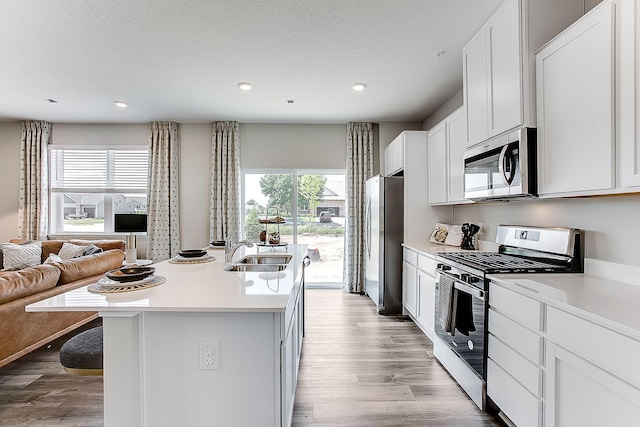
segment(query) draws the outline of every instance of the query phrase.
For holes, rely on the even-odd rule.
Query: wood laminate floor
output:
[[[311,290],[307,291],[306,318],[306,333],[303,346],[294,410],[293,426],[445,426],[468,427],[501,425],[494,417],[480,411],[434,357],[432,343],[412,321],[377,314],[373,302],[366,296],[345,293],[340,290]]]
[[[306,336],[304,342],[294,412],[293,426],[440,426],[473,427],[501,425],[495,418],[479,410],[434,358],[431,343],[413,322],[377,315],[373,303],[365,296],[349,294],[333,289],[308,289],[307,294]],[[67,335],[0,369],[0,426],[64,426],[103,426],[103,377],[80,377],[66,374],[59,363],[59,348],[71,335]],[[86,327],[98,325],[99,320]]]

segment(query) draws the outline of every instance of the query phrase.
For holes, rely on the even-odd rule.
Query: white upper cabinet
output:
[[[522,65],[520,42],[521,35],[519,2],[515,0],[508,0],[496,13],[486,26],[488,51],[487,56],[489,65],[488,72],[491,78],[488,83],[489,97],[488,125],[489,137],[493,136],[523,124],[522,73],[521,69]]]
[[[618,159],[619,183],[623,190],[639,191],[630,187],[640,187],[640,6],[636,0],[621,0],[616,2],[616,47],[616,81],[619,82],[616,89],[617,103],[616,101],[618,131],[617,136],[617,148],[620,155]]]
[[[430,130],[428,134],[428,159],[429,181],[429,200],[430,204],[443,203],[447,202],[448,183],[447,164],[447,145],[446,122],[443,121]]]
[[[552,0],[507,0],[463,49],[463,90],[467,121],[467,145],[472,146],[487,139],[522,126],[535,127],[535,64],[533,53],[545,43],[580,17],[583,13],[584,7],[583,0],[564,0],[560,2]]]
[[[385,157],[384,161],[385,167],[384,176],[391,176],[396,174],[404,169],[404,136],[401,134],[392,141],[385,149]]]
[[[613,39],[613,5],[607,2],[597,7],[548,44],[536,54],[538,113],[538,182],[540,195],[610,189],[615,186],[614,173],[614,156]]]
[[[428,240],[434,223],[438,221],[436,215],[432,210],[429,204],[429,189],[427,131],[422,131],[407,130],[400,133],[385,149],[385,176],[400,174],[404,177],[404,194],[403,241],[407,242]]]
[[[467,128],[466,117],[464,108],[460,108],[450,115],[446,121],[447,125],[448,149],[447,155],[448,161],[448,203],[471,203],[471,201],[464,198],[464,154],[467,144]]]
[[[562,197],[627,193],[640,191],[640,75],[640,17],[639,6],[635,0],[605,0],[536,53],[538,126],[538,150],[539,192],[541,197]]]
[[[428,148],[429,154],[428,158],[429,186],[429,203],[434,205],[470,203],[471,201],[464,198],[464,164],[463,157],[466,146],[466,124],[464,107],[461,107],[431,129],[428,133]]]
[[[464,81],[463,88],[464,104],[467,114],[467,145],[470,146],[475,144],[488,138],[488,87],[485,31],[483,30],[463,49],[463,73]]]

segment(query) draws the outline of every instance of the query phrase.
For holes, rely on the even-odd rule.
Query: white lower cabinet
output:
[[[418,295],[417,280],[417,268],[406,260],[403,263],[403,294],[402,299],[405,310],[411,315],[416,316],[417,310],[417,299]]]
[[[546,421],[546,427],[569,427],[573,426],[588,427],[614,426],[618,427],[627,426],[637,426],[640,422],[640,390],[632,386],[615,376],[556,344],[549,343],[547,350]],[[635,370],[635,366],[629,368]]]
[[[589,318],[565,311],[492,282],[490,286],[489,330],[487,376],[487,395],[517,427],[529,426],[546,427],[637,426],[640,419],[640,371],[637,367],[640,359],[640,341],[608,328],[592,322]]]
[[[425,333],[432,339],[434,334],[435,298],[435,277],[427,272],[420,270],[417,271],[418,279],[418,289],[419,300],[417,321]]]
[[[546,355],[547,364],[546,397],[546,426],[571,426],[578,425],[582,427],[610,425],[615,426],[636,426],[640,421],[640,371],[637,367],[640,356],[640,342],[636,340],[553,307],[547,309],[547,333],[548,341]]]
[[[489,325],[487,377],[487,394],[506,416],[519,427],[533,426],[540,427],[543,422],[543,368],[542,370],[544,344],[540,329],[541,324],[542,304],[537,301],[491,283],[489,293]]]
[[[293,312],[289,317],[285,312],[284,326],[285,324],[285,337],[281,344],[281,359],[280,374],[282,426],[291,426],[292,420],[295,393],[304,332],[304,289],[300,289],[293,306]]]
[[[434,332],[435,300],[435,272],[436,264],[435,259],[407,248],[404,249],[403,273],[403,305],[405,310],[425,334],[433,340]]]

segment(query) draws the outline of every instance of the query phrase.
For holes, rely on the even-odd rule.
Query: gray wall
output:
[[[463,90],[461,89],[454,95],[437,110],[425,120],[422,124],[422,129],[428,131],[456,110],[463,105]]]
[[[346,161],[346,125],[254,124],[240,124],[242,168],[344,169]],[[181,245],[186,248],[194,248],[207,245],[209,241],[210,164],[212,123],[179,124],[180,151]],[[0,201],[0,241],[6,241],[17,236],[17,221],[21,132],[23,127],[21,123],[0,123],[0,167],[3,183]],[[52,124],[52,145],[148,145],[149,123],[137,124]],[[139,257],[144,255],[145,239],[139,238]]]
[[[1,180],[2,184],[0,192],[0,242],[5,242],[10,239],[17,237],[18,208],[20,165],[20,145],[22,129],[22,123],[0,123],[0,154],[0,162]]]
[[[454,210],[454,223],[480,222],[483,226],[482,240],[495,241],[497,225],[504,224],[530,225],[534,226],[579,228],[584,231],[584,253],[585,257],[626,264],[640,266],[640,250],[638,246],[640,239],[640,229],[634,226],[640,212],[640,195],[625,196],[555,199],[483,203],[457,206]]]

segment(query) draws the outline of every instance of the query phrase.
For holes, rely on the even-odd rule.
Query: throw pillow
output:
[[[58,253],[58,256],[63,260],[68,260],[80,256],[84,253],[86,247],[65,242]]]
[[[3,257],[2,246],[0,243],[0,271],[5,268],[4,267],[3,262]],[[32,241],[28,240],[30,241],[25,241],[17,244],[23,245],[32,243]],[[16,243],[15,240],[14,242],[10,242],[12,243]]]
[[[52,253],[51,253],[44,262],[44,264],[48,264],[58,262],[64,261],[63,260],[59,255]]]
[[[82,255],[84,256],[93,254],[101,252],[103,252],[103,249],[93,244],[89,244],[91,245],[86,246]]]
[[[2,243],[3,261],[4,268],[3,271],[12,271],[35,266],[41,264],[41,257],[42,251],[41,242],[33,242],[35,243],[26,244]]]

